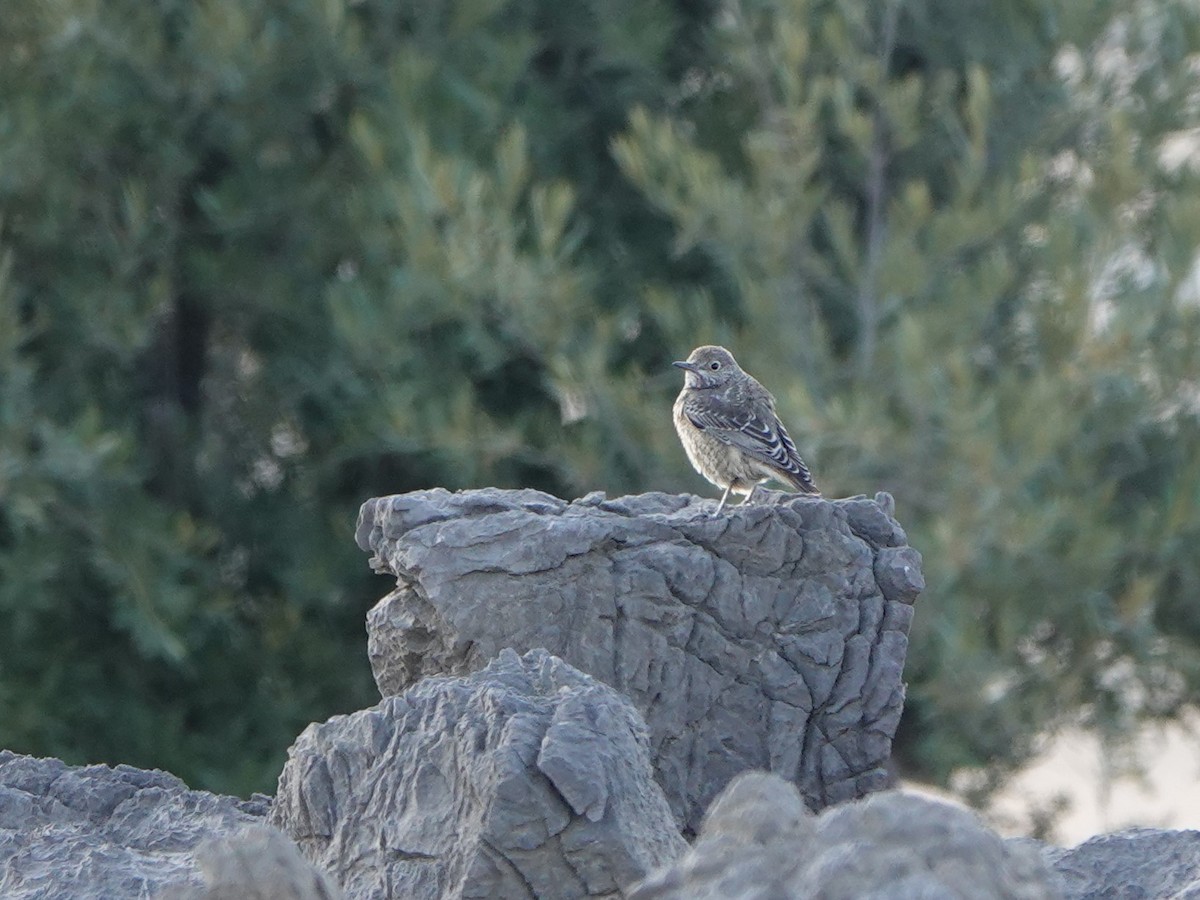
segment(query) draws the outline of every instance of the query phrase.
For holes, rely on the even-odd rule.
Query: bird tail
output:
[[[788,473],[788,481],[797,491],[814,496],[821,496],[821,491],[815,484],[812,479],[810,474],[806,468],[801,468],[800,471],[793,473]]]

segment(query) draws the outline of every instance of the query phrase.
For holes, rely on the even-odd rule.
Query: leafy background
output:
[[[668,365],[699,343],[725,343],[768,384],[828,497],[889,490],[927,572],[907,668],[910,695],[896,750],[901,771],[985,797],[1058,728],[1085,725],[1118,749],[1141,721],[1178,717],[1200,682],[1200,267],[1200,20],[1191,2],[735,0],[108,0],[15,3],[0,30],[0,539],[0,745],[24,753],[170,769],[195,786],[235,794],[272,789],[289,743],[307,722],[373,703],[362,616],[381,589],[350,537],[358,504],[367,497],[426,487],[529,486],[568,496],[653,490],[712,492],[689,469],[668,421],[679,374]]]

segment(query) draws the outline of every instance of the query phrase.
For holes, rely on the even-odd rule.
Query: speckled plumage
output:
[[[693,351],[687,360],[673,364],[685,370],[685,385],[674,404],[674,423],[687,456],[698,473],[725,492],[716,512],[721,512],[730,492],[745,494],[748,502],[758,484],[772,478],[791,485],[801,492],[820,495],[810,473],[775,411],[775,398],[755,379],[741,369],[730,352],[719,346],[702,346]]]

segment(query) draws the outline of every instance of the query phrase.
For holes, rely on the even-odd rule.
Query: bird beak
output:
[[[671,365],[692,372],[697,372],[697,364],[687,361],[674,361]]]

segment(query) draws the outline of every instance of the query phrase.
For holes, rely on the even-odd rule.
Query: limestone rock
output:
[[[648,723],[655,771],[680,822],[693,830],[707,804],[739,771],[766,768],[797,784],[814,810],[882,788],[888,783],[885,767],[904,698],[902,675],[913,602],[923,587],[919,557],[892,516],[889,495],[833,501],[763,491],[761,501],[713,516],[716,500],[653,493],[610,500],[597,493],[570,503],[536,491],[481,490],[452,493],[439,489],[371,500],[362,506],[356,538],[377,570],[394,574],[398,586],[368,614],[369,652],[381,694],[394,695],[424,676],[475,672],[507,646],[523,651],[540,646],[628,696]]]
[[[272,821],[299,844],[307,858],[333,874],[350,900],[373,898],[550,898],[619,897],[621,889],[686,849],[651,770],[644,724],[627,699],[541,650],[520,657],[507,650],[487,668],[467,677],[432,677],[370,709],[308,727],[291,748],[272,811]]]
[[[188,789],[180,779],[160,771],[146,771],[123,765],[112,768],[101,765],[73,768],[56,759],[41,759],[0,751],[0,896],[8,900],[76,900],[153,897],[171,887],[202,883],[193,850],[208,837],[233,833],[262,820],[268,811],[265,797],[246,801]]]
[[[1046,847],[1042,852],[1063,881],[1065,900],[1104,900],[1120,898],[1161,898],[1165,900],[1200,900],[1200,831],[1186,830],[1177,831],[1142,828],[1134,828],[1093,838],[1072,849]]]
[[[957,900],[1052,900],[1060,895],[1057,882],[1034,849],[1006,843],[965,809],[892,790],[826,810],[816,817],[808,813],[793,785],[767,773],[747,773],[734,780],[713,805],[692,850],[679,862],[652,875],[631,892],[630,900]]]

